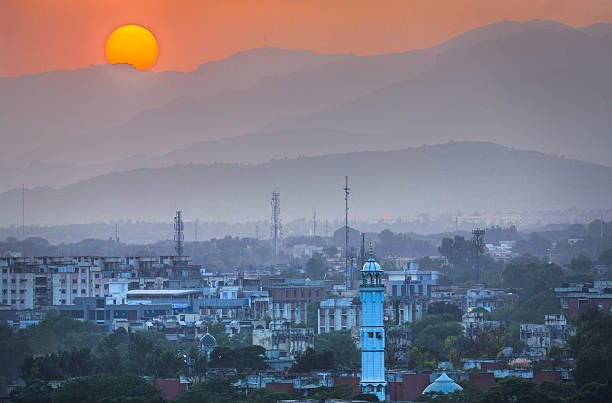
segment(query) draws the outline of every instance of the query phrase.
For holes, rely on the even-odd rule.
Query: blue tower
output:
[[[385,367],[384,359],[385,349],[385,333],[383,320],[384,288],[382,281],[383,272],[370,250],[370,257],[362,267],[362,283],[360,287],[360,296],[362,307],[361,342],[362,356],[361,379],[360,385],[363,393],[375,394],[379,400],[384,401],[386,394]]]

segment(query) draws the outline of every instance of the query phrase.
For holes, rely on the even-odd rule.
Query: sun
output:
[[[141,70],[148,70],[156,63],[158,56],[159,49],[157,41],[151,31],[139,25],[129,24],[120,27],[111,32],[106,41],[105,48],[105,53],[107,61],[111,64],[125,63]]]

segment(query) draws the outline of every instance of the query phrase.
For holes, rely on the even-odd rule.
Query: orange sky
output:
[[[588,25],[595,22],[612,22],[612,0],[290,0],[0,0],[0,76],[15,75],[61,69],[70,69],[105,63],[104,52],[105,37],[115,28],[126,23],[140,24],[150,29],[160,42],[160,55],[154,70],[191,70],[204,61],[219,59],[237,51],[262,46],[266,37],[268,45],[296,49],[308,49],[318,52],[334,52],[364,54],[392,52],[430,46],[472,28],[503,20],[550,19],[578,26]]]

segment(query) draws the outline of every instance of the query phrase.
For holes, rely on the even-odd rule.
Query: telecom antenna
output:
[[[317,224],[316,211],[314,211],[313,214],[313,231],[312,233],[313,239],[316,239]]]
[[[272,195],[271,204],[272,212],[271,235],[275,256],[279,256],[282,246],[281,247],[282,238],[282,227],[280,215],[280,193],[277,191],[273,191]]]
[[[472,240],[474,247],[476,255],[476,260],[477,282],[480,283],[481,281],[481,257],[484,252],[484,240],[485,230],[483,229],[477,228],[472,231],[473,238]]]
[[[366,260],[365,240],[365,233],[362,232],[361,235],[361,243],[360,252],[359,265],[357,266],[361,267],[365,264]]]
[[[348,180],[348,176],[345,176],[345,186],[343,189],[345,193],[345,268],[346,288],[350,289],[352,285],[352,271],[350,266],[349,247],[349,233],[348,218],[349,208],[348,204],[350,191]]]
[[[25,240],[25,187],[23,183],[22,186],[22,240]]]
[[[118,230],[118,225],[116,222],[115,227],[115,242],[116,248],[118,251],[119,247],[119,243]]]
[[[175,232],[174,237],[175,245],[175,249],[177,256],[182,257],[183,255],[184,228],[184,224],[182,218],[182,212],[177,209],[175,218],[174,227]]]

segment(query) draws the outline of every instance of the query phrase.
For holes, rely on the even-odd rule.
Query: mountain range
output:
[[[523,151],[483,142],[459,142],[395,151],[371,151],[277,160],[255,165],[222,163],[177,165],[164,168],[147,168],[102,175],[57,189],[47,188],[28,189],[25,194],[26,220],[29,224],[53,224],[121,220],[163,221],[172,216],[174,208],[182,208],[190,218],[208,221],[251,221],[268,219],[270,193],[274,190],[280,191],[282,217],[291,220],[317,210],[318,217],[334,219],[342,215],[344,207],[343,192],[344,176],[350,172],[351,200],[351,217],[362,219],[384,217],[391,218],[420,213],[440,214],[460,211],[516,211],[561,210],[577,206],[587,209],[609,209],[612,198],[612,168],[532,151]],[[21,189],[0,194],[0,226],[10,225],[20,219]]]
[[[394,181],[402,182],[395,170],[409,169],[424,177],[441,166],[469,174],[461,160],[474,171],[491,169],[487,153],[472,160],[493,143],[505,146],[503,155],[523,156],[527,149],[536,151],[544,173],[533,182],[545,179],[558,187],[538,190],[531,204],[523,188],[514,189],[518,194],[508,198],[499,191],[488,202],[462,193],[453,196],[463,209],[532,210],[536,208],[610,206],[611,197],[596,200],[592,188],[611,184],[605,173],[612,160],[612,24],[599,24],[578,28],[550,21],[503,22],[472,30],[431,48],[400,53],[368,56],[316,54],[308,51],[267,48],[248,50],[218,61],[206,63],[191,72],[140,72],[125,66],[94,66],[84,69],[0,78],[0,188],[1,224],[15,223],[14,204],[22,183],[26,185],[31,203],[46,201],[30,219],[40,223],[89,221],[115,218],[125,213],[127,218],[153,219],[167,216],[167,202],[174,206],[188,202],[175,200],[178,183],[197,187],[184,195],[205,196],[200,187],[216,189],[206,194],[211,208],[200,207],[201,199],[189,201],[200,215],[229,220],[243,216],[239,208],[233,209],[216,197],[233,197],[233,181],[252,191],[239,199],[254,208],[260,202],[265,204],[270,190],[284,184],[296,195],[294,216],[308,214],[317,206],[299,189],[315,185],[295,168],[301,166],[328,187],[327,191],[336,192],[338,176],[369,176],[347,161],[363,157],[362,151],[381,159],[382,167],[397,155],[419,159],[436,148],[464,153],[449,160],[422,161],[428,169],[417,166],[387,166]],[[433,181],[431,191],[422,187],[424,205],[412,200],[409,209],[452,211],[453,181],[444,184],[450,193],[442,194],[442,185]],[[400,186],[399,200],[391,193],[385,193],[385,208],[363,214],[401,215],[400,205],[411,191]],[[105,202],[91,211],[77,206],[90,190]],[[574,200],[569,189],[575,185],[590,195]],[[329,164],[331,183],[318,176],[326,170],[313,164]],[[581,177],[584,183],[561,182],[561,176]],[[143,189],[137,178],[152,185],[160,194]],[[148,196],[141,201],[127,186],[133,186]],[[115,203],[104,193],[120,189]],[[330,204],[322,203],[328,214],[339,215]],[[457,179],[462,186],[471,193],[470,183]],[[430,158],[449,157],[442,152],[430,154]],[[371,177],[377,185],[388,181]],[[48,211],[63,212],[50,218]],[[508,162],[504,169],[515,172]],[[522,185],[521,176],[512,176]]]

